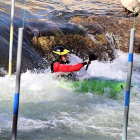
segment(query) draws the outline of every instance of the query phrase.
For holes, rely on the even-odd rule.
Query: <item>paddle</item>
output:
[[[88,51],[89,57],[89,64],[87,64],[86,69],[87,70],[89,66],[90,62],[98,59],[98,56],[91,51],[92,50],[88,48],[89,53]]]

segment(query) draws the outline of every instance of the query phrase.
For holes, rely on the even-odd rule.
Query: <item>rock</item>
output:
[[[140,53],[140,34],[136,33],[135,36],[135,48],[134,49],[136,53]]]
[[[135,12],[136,13],[138,14],[140,11],[140,0],[121,0],[122,5],[125,9],[125,11],[126,9],[129,15],[132,11],[133,15],[132,13],[133,16]]]
[[[102,34],[98,34],[100,35],[96,35],[95,38],[98,42],[98,45],[108,45],[108,43],[104,35]]]
[[[39,36],[39,30],[37,28],[33,28],[32,32],[33,36],[38,38]]]
[[[51,60],[53,59],[52,55],[53,57],[52,51],[54,47],[58,45],[59,46],[65,46],[69,51],[70,49],[71,53],[75,54],[81,58],[83,59],[87,59],[88,57],[88,51],[87,47],[91,49],[96,55],[98,55],[100,61],[104,61],[113,60],[114,58],[114,54],[113,50],[109,45],[109,44],[106,39],[104,35],[102,34],[98,34],[96,37],[97,42],[93,41],[93,40],[86,36],[80,35],[74,34],[76,35],[72,35],[56,36],[44,37],[39,37],[37,41],[33,38],[32,37],[32,42],[33,46],[49,60]],[[37,44],[35,43],[38,42]]]
[[[37,37],[33,37],[32,40],[32,42],[34,46],[38,44],[38,38]]]
[[[130,30],[133,26],[133,18],[111,17],[113,16],[89,16],[91,17],[84,18],[80,17],[76,17],[72,18],[70,22],[74,23],[73,25],[79,28],[79,32],[81,29],[81,33],[85,32],[89,34],[74,34],[74,29],[71,33],[73,34],[53,35],[44,35],[37,38],[33,37],[31,41],[34,47],[35,48],[44,56],[49,60],[53,59],[52,49],[57,45],[66,47],[70,51],[78,56],[83,59],[87,59],[88,55],[88,51],[87,47],[91,49],[94,53],[98,55],[100,61],[104,61],[113,60],[115,57],[115,49],[119,49],[124,52],[128,52],[129,48],[130,32]],[[140,34],[139,36],[140,28],[140,20],[137,16],[136,23],[136,32],[135,41],[134,52],[136,53],[140,53]]]
[[[65,24],[54,24],[48,23],[44,21],[37,21],[35,22],[28,22],[25,27],[25,30],[27,34],[30,38],[37,37],[37,38],[41,36],[49,36],[47,37],[52,36],[61,36],[69,34],[80,34],[85,35],[85,32],[74,25],[69,23]]]
[[[100,27],[102,34],[101,36],[99,33],[93,31],[94,33],[92,34],[96,40],[97,41],[99,42],[98,39],[100,39],[100,43],[99,45],[103,43],[106,45],[109,41],[111,47],[122,50],[124,52],[128,52],[129,48],[130,33],[130,29],[133,28],[133,18],[123,18],[119,17],[105,16],[91,16],[87,18],[76,17],[72,18],[71,21],[72,22],[76,24],[79,24],[84,27],[87,31],[87,33],[89,29],[85,25],[85,23],[90,25],[91,27],[91,25],[95,26]],[[136,26],[135,24],[136,30],[135,41],[134,52],[136,53],[140,53],[140,35],[139,37],[140,29],[140,18],[137,18],[136,21]],[[103,38],[102,35],[104,35],[106,39]],[[107,42],[106,40],[107,38]],[[97,35],[98,34],[100,35]]]
[[[84,26],[87,30],[89,34],[95,34],[102,33],[102,30],[99,26],[88,23],[83,23]]]

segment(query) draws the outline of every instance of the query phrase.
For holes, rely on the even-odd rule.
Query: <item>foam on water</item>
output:
[[[66,87],[64,88],[59,88],[60,81],[53,78],[54,76],[47,70],[42,73],[32,73],[28,71],[22,74],[21,79],[20,105],[19,110],[18,135],[18,139],[52,139],[69,140],[73,139],[78,140],[89,140],[93,139],[100,140],[102,139],[107,140],[119,140],[121,139],[123,123],[124,101],[125,92],[120,94],[116,100],[112,100],[106,96],[100,96],[89,93],[80,93],[74,92],[70,89]],[[0,139],[10,139],[11,135],[12,123],[13,108],[13,104],[15,85],[15,74],[11,77],[6,76],[4,77],[0,77],[0,112],[1,110],[0,119]],[[139,108],[140,102],[140,89],[139,85],[140,81],[140,76],[139,65],[140,55],[134,54],[134,66],[132,80],[134,84],[131,91],[131,98],[130,111],[128,132],[128,136],[130,140],[140,140],[140,132],[139,128],[140,122],[140,113]],[[111,63],[104,63],[93,61],[89,67],[88,73],[93,77],[102,77],[108,79],[117,79],[126,80],[127,70],[127,59],[128,55],[121,52],[117,52],[117,58]]]
[[[29,71],[22,74],[21,79],[20,105],[19,108],[18,135],[18,139],[41,140],[47,139],[48,140],[114,140],[119,140],[121,139],[123,123],[124,101],[125,91],[119,94],[117,99],[113,100],[107,97],[108,91],[102,96],[95,95],[90,93],[77,93],[66,87],[60,88],[60,81],[54,79],[52,74],[46,70],[45,72],[39,73],[33,73]],[[32,0],[28,1],[27,0],[25,21],[50,20],[55,19],[57,23],[64,19],[79,15],[82,16],[86,16],[91,13],[96,15],[105,14],[111,12],[117,15],[121,9],[121,4],[120,0],[45,0]],[[6,76],[0,78],[0,139],[11,139],[12,124],[13,106],[15,87],[15,74],[11,77]],[[140,104],[140,68],[139,70],[140,62],[140,55],[134,54],[134,63],[132,79],[133,86],[131,90],[131,98],[129,122],[128,133],[129,140],[140,140],[140,112],[139,108]],[[105,79],[126,80],[127,72],[127,65],[128,55],[117,51],[117,58],[111,63],[105,63],[93,61],[89,67],[87,77],[99,77]],[[10,18],[10,11],[11,1],[0,0],[0,10],[1,14],[6,13]],[[23,8],[23,1],[19,0],[15,2],[15,16],[22,20]],[[0,72],[2,75],[8,73],[2,68],[0,68]],[[7,20],[5,24],[7,27]],[[84,69],[82,73],[83,75]]]
[[[101,63],[97,61],[92,62],[93,66],[91,67],[89,67],[89,72],[91,76],[95,76],[100,77],[100,76],[108,78],[115,79],[126,80],[127,77],[126,72],[127,74],[128,59],[128,55],[127,53],[123,53],[119,51],[116,51],[117,55],[116,53],[116,59],[112,61],[114,62],[109,63],[111,62],[105,63]],[[140,77],[139,73],[140,73],[139,67],[140,63],[139,58],[140,60],[140,55],[134,54],[133,70],[132,81],[133,82],[139,83],[140,81]]]

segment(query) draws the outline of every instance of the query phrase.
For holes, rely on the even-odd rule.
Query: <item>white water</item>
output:
[[[125,91],[122,91],[115,100],[108,98],[107,93],[102,96],[95,95],[90,93],[77,93],[66,87],[60,88],[60,81],[54,80],[52,75],[47,70],[43,73],[32,73],[28,71],[21,76],[21,87],[19,111],[18,132],[17,136],[19,140],[120,140],[122,135]],[[31,0],[27,1],[25,22],[32,21],[53,19],[57,20],[61,20],[66,17],[73,17],[73,15],[81,15],[87,16],[87,13],[98,14],[96,15],[105,14],[111,12],[118,16],[118,13],[123,14],[119,11],[122,9],[120,0],[71,0]],[[11,77],[6,76],[4,77],[0,77],[0,139],[8,140],[11,139],[13,107],[13,103],[15,88],[15,75]],[[133,86],[131,92],[131,98],[129,122],[128,133],[128,140],[140,140],[140,108],[139,110],[140,102],[140,55],[134,54],[134,64],[132,80]],[[90,64],[87,77],[99,77],[107,79],[126,80],[128,55],[117,51],[117,58],[111,63],[103,63],[95,61]],[[0,12],[1,11],[10,15],[10,8],[11,2],[9,1],[1,0],[0,7]],[[21,18],[23,6],[23,1],[19,0],[15,2],[15,13],[16,17]],[[2,68],[0,68],[0,73],[5,75],[6,71]]]
[[[120,140],[122,135],[123,120],[124,106],[124,101],[125,91],[119,94],[117,100],[113,100],[105,96],[100,96],[89,93],[78,93],[74,92],[66,87],[62,88],[59,87],[60,81],[54,80],[52,74],[47,70],[43,73],[38,74],[28,71],[21,76],[21,82],[20,105],[19,110],[18,133],[17,137],[21,140],[24,139],[34,140],[32,139],[45,140]],[[12,123],[13,105],[15,82],[15,75],[11,77],[6,76],[4,77],[0,77],[0,139],[11,139]],[[131,91],[130,112],[129,119],[128,136],[129,140],[140,140],[140,108],[139,110],[140,102],[140,68],[139,70],[140,62],[140,55],[134,54],[134,63],[132,81],[134,84]],[[126,80],[127,70],[127,55],[121,52],[117,52],[117,58],[111,63],[104,63],[93,61],[89,67],[88,73],[93,77],[100,77],[110,79],[117,79]]]

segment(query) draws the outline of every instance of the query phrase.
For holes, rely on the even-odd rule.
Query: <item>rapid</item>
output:
[[[29,40],[27,40],[27,36],[24,37],[23,54],[23,69],[21,79],[20,100],[18,126],[17,139],[22,140],[98,140],[120,140],[122,136],[125,94],[125,89],[118,93],[116,99],[112,99],[108,95],[107,89],[102,96],[88,92],[75,92],[70,88],[66,87],[65,84],[60,86],[61,81],[54,78],[54,74],[51,74],[48,61],[41,56],[32,48]],[[28,22],[39,21],[46,21],[50,24],[55,25],[66,22],[72,17],[77,15],[82,16],[106,14],[113,11],[115,15],[119,15],[118,11],[122,8],[120,2],[117,0],[108,1],[104,0],[73,0],[69,1],[65,0],[31,0],[27,1],[25,22],[28,26]],[[15,86],[15,72],[10,78],[7,74],[8,62],[10,16],[10,2],[1,0],[0,5],[0,42],[1,40],[0,49],[0,127],[0,139],[8,140],[11,139],[12,129],[13,105]],[[129,119],[128,134],[129,140],[140,140],[140,95],[140,54],[134,54],[133,70],[130,103]],[[116,58],[111,62],[102,63],[104,62],[92,61],[86,75],[88,77],[93,77],[105,79],[118,80],[126,81],[127,76],[128,54],[117,50],[115,52]],[[14,66],[16,62],[17,28],[22,24],[22,17],[21,19],[23,1],[20,0],[15,3],[15,15],[14,48],[13,54]],[[36,24],[29,24],[29,26],[36,26]],[[81,61],[79,58],[77,61]]]

